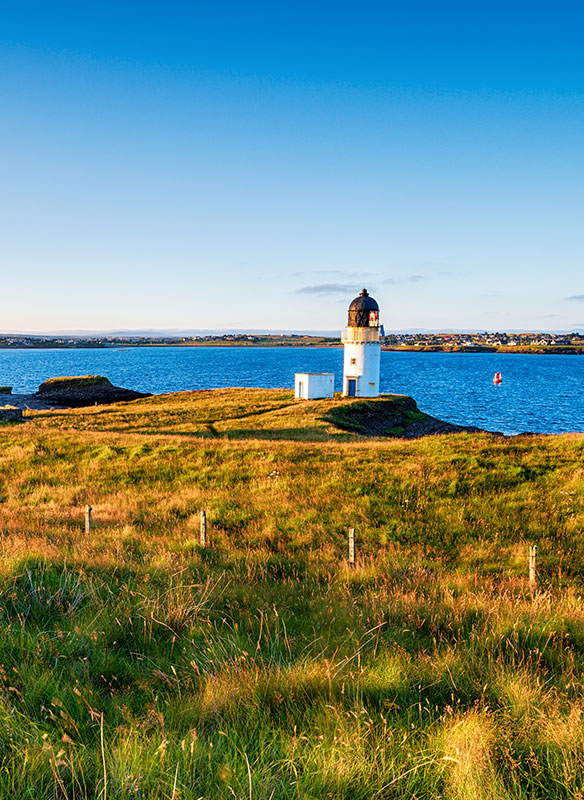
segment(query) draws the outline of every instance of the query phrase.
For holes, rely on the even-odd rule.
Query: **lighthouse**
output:
[[[379,397],[380,355],[381,348],[379,318],[379,306],[364,288],[358,297],[351,302],[348,313],[348,324],[341,335],[344,348],[343,395],[350,397]]]

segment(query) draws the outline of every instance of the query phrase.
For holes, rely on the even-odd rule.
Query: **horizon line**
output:
[[[53,338],[62,337],[95,339],[107,337],[126,338],[134,337],[167,338],[202,336],[249,335],[289,336],[290,335],[340,338],[341,330],[268,329],[264,328],[220,328],[218,329],[132,329],[110,330],[86,330],[20,331],[0,332],[0,337],[28,337],[35,338],[48,337]],[[463,328],[412,328],[392,330],[386,328],[386,335],[407,334],[445,334],[473,335],[482,334],[492,335],[523,334],[547,334],[554,335],[584,332],[584,325],[568,329],[528,329],[486,330],[482,328],[467,329]]]

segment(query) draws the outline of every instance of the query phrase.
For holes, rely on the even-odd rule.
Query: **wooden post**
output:
[[[536,568],[537,550],[537,546],[533,545],[530,545],[529,556],[529,584],[530,590],[533,594],[536,590]]]
[[[200,546],[206,549],[207,545],[207,530],[206,511],[201,509],[200,516]]]
[[[355,529],[350,527],[349,532],[348,542],[349,554],[349,568],[355,568]]]
[[[85,509],[85,531],[86,535],[90,535],[91,531],[91,519],[92,507],[88,504]]]

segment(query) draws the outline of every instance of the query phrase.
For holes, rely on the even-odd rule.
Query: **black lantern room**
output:
[[[379,327],[379,307],[377,303],[368,293],[366,289],[363,289],[358,297],[353,300],[350,305],[348,315],[348,327]]]

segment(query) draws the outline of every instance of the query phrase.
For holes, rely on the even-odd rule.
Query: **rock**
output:
[[[430,435],[435,435],[466,432],[471,433],[488,433],[477,427],[457,425],[433,417],[420,411],[414,399],[403,395],[382,395],[378,398],[367,400],[353,400],[330,410],[323,418],[341,429],[372,437],[390,437],[410,439],[419,438]]]
[[[7,422],[23,421],[23,413],[22,409],[12,406],[8,405],[0,407],[0,423]]]
[[[412,439],[419,438],[430,435],[436,435],[467,432],[468,433],[492,433],[495,435],[503,435],[496,432],[491,432],[472,426],[464,426],[451,423],[438,419],[428,415],[425,420],[417,420],[407,425],[399,435],[402,438]]]
[[[32,397],[41,400],[44,404],[67,408],[72,408],[129,401],[150,396],[150,394],[115,386],[104,376],[83,376],[51,378],[40,385],[38,391]]]

